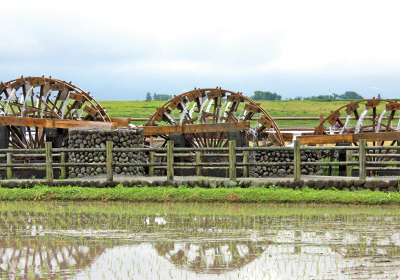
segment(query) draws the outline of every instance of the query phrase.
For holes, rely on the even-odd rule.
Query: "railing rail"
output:
[[[359,179],[365,180],[367,175],[367,166],[400,166],[400,161],[381,162],[367,161],[367,156],[376,156],[366,151],[379,149],[386,150],[400,150],[400,147],[366,147],[366,140],[360,140],[359,146],[312,147],[306,146],[300,146],[300,141],[295,139],[293,147],[236,147],[235,141],[229,141],[229,147],[219,148],[182,148],[174,147],[173,141],[168,141],[166,148],[113,148],[113,142],[108,141],[105,148],[52,148],[51,142],[46,142],[45,149],[18,150],[14,149],[0,149],[0,170],[6,170],[6,179],[12,179],[13,170],[25,168],[46,170],[46,181],[54,181],[53,168],[60,168],[60,178],[65,179],[67,175],[67,167],[74,167],[89,166],[106,167],[107,181],[113,181],[113,168],[117,166],[123,167],[138,166],[148,167],[149,175],[153,177],[155,169],[166,169],[167,180],[173,180],[175,169],[180,168],[195,168],[196,175],[200,175],[203,168],[228,169],[229,179],[237,179],[237,170],[242,170],[242,177],[249,177],[250,168],[256,166],[293,166],[293,174],[294,180],[301,180],[301,167],[322,166],[346,166],[347,176],[351,176],[351,171],[354,166],[359,167]],[[320,150],[342,151],[346,152],[346,160],[339,162],[307,162],[301,160],[301,151],[322,151]],[[287,162],[256,162],[248,160],[251,151],[293,151],[293,161]],[[106,162],[67,162],[67,153],[73,153],[91,152],[101,152],[105,154]],[[148,162],[126,163],[113,162],[113,155],[117,152],[145,152],[149,155]],[[13,161],[23,159],[23,155],[45,158],[45,163],[23,163]],[[203,162],[201,158],[210,156],[227,158],[226,162]],[[191,157],[194,162],[180,162],[173,160],[180,157]],[[162,162],[156,162],[157,157],[167,159]],[[53,162],[56,156],[60,162]],[[357,152],[356,156],[352,155],[355,150]]]

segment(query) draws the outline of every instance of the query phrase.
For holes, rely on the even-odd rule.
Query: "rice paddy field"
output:
[[[282,204],[166,203],[88,202],[54,201],[48,202],[0,201],[0,273],[2,279],[398,279],[400,275],[400,215],[397,206],[374,206],[306,204]]]

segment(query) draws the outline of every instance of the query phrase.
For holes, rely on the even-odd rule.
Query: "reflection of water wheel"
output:
[[[369,145],[376,147],[378,149],[368,150],[368,154],[376,154],[376,156],[372,155],[366,158],[369,161],[385,161],[390,160],[389,154],[390,150],[385,150],[379,149],[379,146],[392,146],[397,143],[399,138],[397,134],[400,130],[400,122],[393,128],[396,112],[399,116],[400,107],[400,103],[395,101],[380,99],[366,99],[349,103],[332,112],[330,115],[323,119],[315,129],[314,135],[329,135],[354,134],[353,144],[357,145],[358,139],[367,139]],[[346,116],[344,123],[340,117],[342,115]],[[361,136],[356,136],[358,134]]]
[[[13,124],[7,127],[2,125],[2,134],[5,131],[10,134],[9,147],[17,149],[22,149],[44,147],[45,140],[53,139],[63,133],[54,127],[49,129],[47,125],[37,125],[39,121],[44,119],[98,121],[107,122],[111,121],[106,112],[94,98],[88,93],[70,83],[51,78],[37,77],[20,78],[0,84],[0,115],[3,119],[2,123]]]
[[[194,147],[224,147],[228,145],[228,139],[227,124],[231,123],[247,122],[251,122],[251,129],[244,131],[238,136],[234,136],[240,146],[249,141],[253,141],[254,145],[272,146],[284,146],[284,141],[279,129],[275,122],[267,112],[257,103],[242,94],[227,90],[206,88],[207,89],[196,89],[174,97],[157,110],[150,118],[146,126],[153,126],[158,125],[162,122],[172,126],[177,125],[187,126],[190,125],[200,125],[193,128],[193,130],[184,134],[186,141],[185,146]],[[164,139],[169,139],[170,136],[165,133],[157,134]],[[202,129],[201,125],[207,125],[212,124],[212,128],[206,128]],[[261,118],[255,121],[255,117]]]
[[[199,242],[177,242],[171,241],[154,243],[154,246],[158,254],[166,258],[173,264],[179,268],[183,268],[197,273],[212,274],[218,274],[225,272],[237,270],[253,262],[265,251],[268,246],[266,245],[261,245],[251,241],[216,241]]]

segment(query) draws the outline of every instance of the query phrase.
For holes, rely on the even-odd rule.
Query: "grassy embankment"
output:
[[[207,202],[234,203],[309,203],[328,204],[332,203],[347,204],[364,204],[368,205],[393,204],[400,204],[400,193],[390,193],[367,191],[359,191],[315,190],[305,187],[300,190],[286,189],[274,187],[226,188],[205,189],[203,188],[191,188],[184,186],[178,188],[168,187],[124,187],[120,184],[114,188],[75,187],[71,186],[59,187],[39,186],[32,188],[16,188],[10,189],[4,188],[0,188],[0,200],[5,201],[23,200],[32,201],[63,200],[61,201],[118,201],[141,202],[168,202],[203,203]]]
[[[350,102],[349,100],[327,101],[299,100],[293,100],[289,101],[258,101],[265,110],[273,117],[318,117],[323,113],[325,117],[332,111]],[[110,117],[114,117],[147,118],[156,111],[156,109],[162,106],[167,101],[153,101],[149,102],[143,101],[101,101],[100,104],[105,107]],[[296,125],[301,126],[317,126],[319,122],[317,121],[294,121],[282,120],[277,122],[278,126],[292,126]]]

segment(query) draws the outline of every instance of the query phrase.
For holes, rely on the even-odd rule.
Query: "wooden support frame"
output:
[[[92,129],[96,128],[99,129],[116,129],[118,126],[118,122],[112,122],[90,121],[77,120],[59,119],[38,118],[24,117],[6,116],[2,116],[0,119],[0,125],[6,125],[28,127],[39,127],[56,128],[69,129],[73,128]]]
[[[169,126],[144,126],[144,136],[153,136],[169,134],[181,134],[196,133],[217,132],[240,131],[247,131],[250,127],[250,122],[238,122],[236,123],[230,123],[208,124],[179,125]]]
[[[356,143],[363,139],[367,141],[394,141],[400,139],[400,132],[386,132],[382,133],[370,133],[348,134],[324,135],[308,135],[298,136],[297,139],[301,141],[301,145],[308,145],[325,144],[348,143]]]

